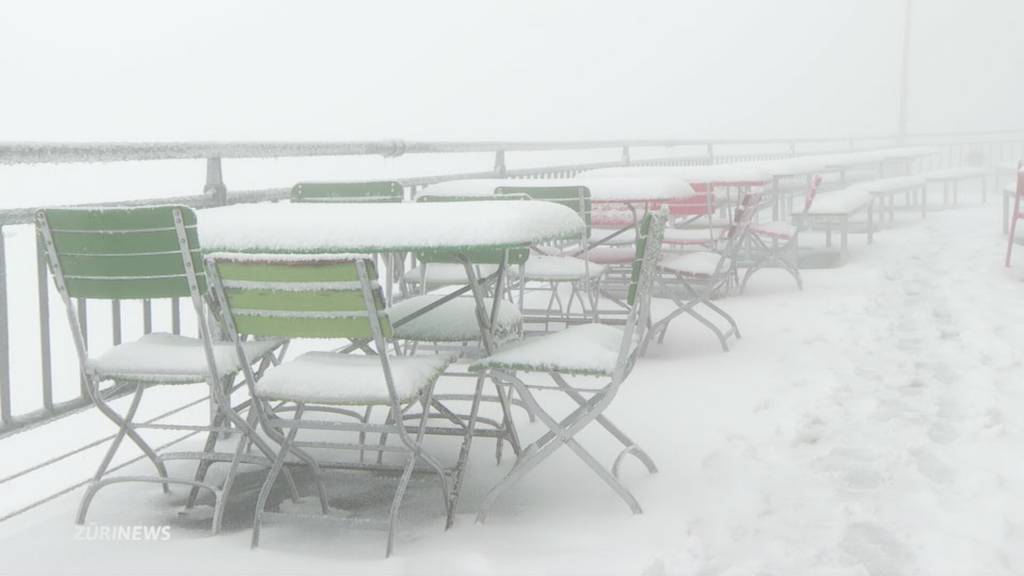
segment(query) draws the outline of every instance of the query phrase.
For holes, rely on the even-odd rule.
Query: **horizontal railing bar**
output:
[[[219,205],[214,199],[206,195],[195,195],[74,205],[80,207],[142,206],[153,205],[180,204],[195,208],[204,208]],[[624,161],[615,161],[595,162],[525,168],[505,171],[504,177],[526,176],[561,171],[578,171],[609,167],[624,166]],[[290,188],[271,188],[249,191],[233,191],[228,193],[227,204],[248,203],[281,200],[289,197]],[[401,178],[397,179],[404,187],[433,184],[445,181],[478,178],[494,178],[502,175],[492,170],[417,177]],[[12,225],[33,223],[36,207],[0,210],[0,225]],[[701,159],[705,156],[671,156],[665,157],[639,159],[635,162],[664,161],[684,161]]]
[[[393,140],[342,142],[0,142],[0,164],[40,164],[222,158],[264,158],[372,155],[392,157],[410,154],[575,150],[632,147],[726,146],[731,145],[782,145],[883,140],[898,140],[896,134],[865,134],[839,137],[665,139],[554,141],[415,141]],[[1024,135],[1024,130],[1003,130],[964,132],[925,132],[906,135],[905,139],[925,139]]]
[[[93,479],[90,477],[22,507],[7,513],[0,517],[0,522],[8,520],[73,491],[91,482]],[[198,434],[198,431],[192,431],[154,448],[154,451],[159,452],[184,441]],[[107,470],[106,474],[118,471],[145,458],[146,454],[144,453],[118,465],[112,467]]]
[[[687,146],[846,142],[852,137],[811,137],[805,138],[697,139],[657,139],[566,141],[473,141],[429,142],[394,140],[350,142],[67,142],[0,142],[0,164],[40,164],[222,158],[271,158],[356,155],[378,155],[392,157],[410,154],[575,150],[632,147],[672,147]],[[851,138],[856,140],[893,139],[894,135],[862,135]]]

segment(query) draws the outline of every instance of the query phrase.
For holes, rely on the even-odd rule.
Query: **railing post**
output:
[[[709,141],[706,145],[706,154],[708,158],[709,165],[715,165],[714,154],[714,144]]]
[[[5,425],[11,423],[10,372],[10,365],[8,312],[6,273],[6,249],[3,234],[3,226],[0,224],[0,420]]]
[[[627,166],[631,165],[630,150],[628,144],[627,146],[623,146],[622,151],[622,155],[621,160],[623,164]]]
[[[206,180],[203,193],[212,199],[214,204],[220,205],[226,204],[227,196],[227,192],[225,184],[223,183],[221,158],[217,157],[212,157],[207,159],[206,174]]]
[[[37,276],[38,312],[40,329],[40,353],[42,384],[42,395],[43,407],[48,411],[53,409],[52,394],[52,371],[50,325],[49,286],[47,257],[45,245],[41,235],[36,232]]]
[[[495,153],[494,172],[501,177],[505,177],[507,173],[507,169],[505,159],[505,150],[497,150]]]

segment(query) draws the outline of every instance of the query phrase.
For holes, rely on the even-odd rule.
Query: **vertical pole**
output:
[[[115,299],[111,301],[112,325],[112,338],[114,346],[122,343],[121,308],[120,300]]]
[[[150,334],[152,331],[152,303],[150,299],[143,299],[143,322],[144,334]]]
[[[500,177],[505,177],[507,173],[505,151],[503,150],[496,150],[495,155],[494,172]]]
[[[624,166],[628,166],[631,164],[631,160],[629,146],[623,146],[622,151],[622,155],[621,160]]]
[[[86,299],[82,298],[77,298],[77,311],[81,327],[83,345],[88,348],[88,312]],[[83,374],[80,380],[80,393],[83,398],[88,395],[88,382]]]
[[[172,333],[178,336],[181,332],[180,322],[181,318],[180,307],[180,302],[179,298],[172,298],[171,303],[171,311]]]
[[[49,314],[49,300],[48,267],[45,243],[41,235],[37,234],[36,240],[37,256],[37,266],[38,308],[40,327],[40,347],[43,405],[45,409],[52,410],[52,373],[50,327]]]
[[[912,0],[905,0],[905,22],[903,42],[900,95],[899,124],[899,142],[902,146],[906,139],[909,119],[908,114],[909,78],[911,35],[912,11]]]
[[[226,186],[223,182],[222,171],[222,163],[220,157],[207,158],[206,175],[206,180],[203,191],[204,195],[212,199],[214,205],[221,205],[226,204],[227,196]]]
[[[3,226],[0,224],[0,422],[7,424],[11,422],[10,373],[9,361],[10,357],[9,346],[7,289],[6,279],[5,244],[3,233]]]

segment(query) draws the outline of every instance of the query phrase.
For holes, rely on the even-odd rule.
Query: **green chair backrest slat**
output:
[[[403,188],[400,183],[392,181],[380,181],[376,182],[302,182],[297,184],[291,189],[291,202],[353,203],[368,202],[402,202],[404,197]]]
[[[534,200],[553,202],[566,206],[576,212],[584,220],[589,234],[591,223],[591,213],[592,207],[591,194],[588,188],[583,186],[500,186],[495,191],[495,195],[503,195],[507,194],[524,195]]]
[[[196,228],[196,216],[190,208],[182,206],[158,206],[154,207],[99,209],[44,209],[39,212],[40,226],[44,220],[49,228],[57,258],[69,296],[75,298],[98,299],[148,299],[188,297],[190,292],[172,211],[180,210],[200,290],[205,292],[205,277]]]
[[[212,257],[209,265],[216,267],[236,330],[241,334],[303,338],[373,338],[369,314],[378,314],[384,338],[391,337],[390,323],[384,311],[385,303],[380,287],[376,284],[377,273],[372,261],[363,260],[374,299],[374,310],[368,310],[363,294],[363,285],[359,278],[356,260],[328,257],[321,259],[261,260],[257,257],[233,257],[229,255]]]
[[[654,215],[649,212],[640,220],[639,234],[637,235],[636,250],[636,255],[633,259],[633,269],[630,275],[630,289],[626,296],[626,302],[631,306],[635,304],[637,300],[637,294],[640,284],[640,275],[643,269],[643,259],[644,255],[647,251],[647,241],[650,234],[650,225]]]
[[[465,251],[455,251],[448,249],[442,249],[427,251],[420,251],[415,254],[416,259],[425,263],[462,263],[461,257],[467,257],[471,264],[501,264],[505,249],[490,249],[482,248]],[[416,201],[433,203],[444,202],[461,202],[504,200],[517,200],[530,199],[526,195],[476,196],[448,196],[444,195],[434,196],[425,194],[417,197]],[[529,256],[530,251],[529,247],[508,249],[508,265],[517,265],[525,263]]]

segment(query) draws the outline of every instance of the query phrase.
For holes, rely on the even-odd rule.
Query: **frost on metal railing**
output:
[[[54,143],[30,142],[0,143],[0,165],[50,164],[172,160],[202,160],[207,163],[206,182],[193,195],[115,203],[140,205],[176,203],[198,208],[288,198],[288,188],[227,191],[222,178],[220,159],[231,158],[259,159],[308,157],[433,155],[489,153],[494,160],[474,171],[452,172],[397,179],[411,198],[424,186],[444,181],[474,178],[568,178],[587,170],[628,166],[687,166],[781,159],[803,154],[848,151],[862,147],[884,148],[900,144],[890,135],[855,138],[708,140],[611,140],[558,142],[514,141],[486,142],[421,142],[394,140],[355,142],[238,142]],[[29,227],[36,208],[0,209],[0,439],[30,426],[45,423],[91,406],[85,395],[79,393],[75,374],[54,371],[53,366],[65,361],[59,340],[66,337],[55,319],[51,330],[50,283],[42,250]],[[168,309],[114,301],[104,308],[79,307],[83,324],[91,323],[89,335],[120,343],[122,334],[170,329],[173,333],[186,332],[177,301]],[[1002,147],[1014,145],[1019,153],[1024,133],[964,136],[958,141],[951,135],[922,136],[909,139],[916,144],[939,144],[944,165],[960,165],[980,150],[993,157],[1001,156]],[[35,364],[29,378],[20,377],[13,391],[10,338],[21,338],[38,350],[39,358],[14,358],[15,362]],[[555,152],[583,150],[611,151],[601,160],[554,162]],[[13,278],[19,286],[35,292],[34,302],[11,301]],[[511,151],[520,166],[530,153],[544,153],[539,166],[508,167]],[[27,314],[34,316],[37,325],[27,332],[11,320],[16,315],[23,318]],[[32,402],[12,402],[12,394],[31,398]],[[0,478],[1,485],[12,477]],[[18,225],[17,235],[9,233]]]

